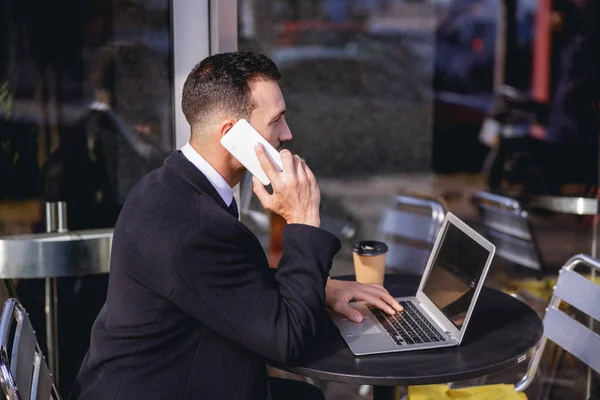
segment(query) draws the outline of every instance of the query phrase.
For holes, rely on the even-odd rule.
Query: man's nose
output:
[[[291,141],[293,137],[288,125],[286,121],[284,128],[279,136],[279,140],[280,142],[284,142]]]

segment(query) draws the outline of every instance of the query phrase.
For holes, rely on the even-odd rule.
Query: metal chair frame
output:
[[[399,195],[394,198],[394,206],[383,213],[378,229],[378,239],[385,241],[388,245],[389,251],[386,260],[386,269],[395,272],[405,272],[417,275],[422,273],[440,228],[447,212],[447,208],[442,199],[438,200],[418,195]]]
[[[0,320],[0,386],[6,398],[10,400],[45,400],[60,399],[47,365],[46,360],[41,351],[28,315],[25,310],[16,299],[10,298],[4,304]]]
[[[559,277],[544,317],[544,335],[537,348],[533,357],[530,362],[527,373],[515,386],[516,391],[523,392],[530,386],[538,370],[543,353],[548,339],[583,362],[589,367],[600,374],[600,335],[571,317],[559,309],[563,301],[590,317],[600,321],[600,309],[596,306],[600,301],[600,286],[573,270],[578,266],[583,265],[600,272],[600,261],[583,254],[578,254],[569,259],[559,272]]]
[[[485,236],[497,246],[496,254],[503,259],[535,271],[538,279],[542,278],[546,273],[545,263],[539,247],[537,238],[528,214],[519,201],[510,198],[482,191],[478,191],[473,194],[472,199],[475,203],[484,226]],[[493,220],[490,215],[499,216],[517,224],[516,227]]]
[[[515,385],[515,392],[524,392],[532,383],[536,377],[545,348],[549,340],[559,346],[562,351],[573,355],[600,374],[600,335],[562,311],[560,309],[561,302],[565,302],[593,319],[600,320],[600,309],[596,306],[600,301],[600,286],[573,270],[578,266],[584,265],[600,272],[600,261],[581,253],[570,258],[559,272],[559,277],[544,317],[544,335],[534,350],[526,373]],[[463,387],[452,383],[451,387]]]

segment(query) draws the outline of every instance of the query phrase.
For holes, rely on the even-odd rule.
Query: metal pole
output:
[[[54,381],[57,387],[58,385],[59,372],[58,367],[58,348],[57,341],[58,337],[57,322],[57,290],[55,278],[45,278],[45,307],[46,329],[46,340],[48,355],[49,368],[54,378]]]
[[[58,222],[57,224],[58,214],[58,208],[56,202],[49,202],[45,204],[46,218],[46,232],[56,232],[58,228]]]
[[[57,202],[57,232],[66,232],[67,230],[67,214],[66,203],[64,202],[59,202],[61,201]]]
[[[493,90],[497,98],[499,89],[505,82],[506,64],[506,48],[507,8],[505,2],[501,1],[499,5],[499,12],[497,16],[496,29],[495,56]]]
[[[48,355],[49,369],[53,376],[55,384],[58,388],[59,374],[58,330],[57,312],[58,302],[57,282],[55,278],[45,278],[45,307],[46,331],[46,342]],[[46,232],[65,232],[67,228],[66,202],[48,202],[46,205]]]
[[[592,227],[593,229],[592,246],[591,256],[596,259],[597,258],[598,236],[599,232],[598,221],[599,216],[594,214]],[[587,370],[586,395],[586,399],[591,398],[592,384],[593,377],[592,370],[589,366]],[[596,196],[596,201],[598,201],[598,191],[600,187],[600,147],[598,150],[599,157],[598,170],[598,179],[595,196]],[[589,326],[590,330],[594,331],[594,318],[589,316]],[[596,274],[596,269],[592,267],[591,270],[591,276],[592,282],[595,282]],[[596,107],[597,114],[600,108]],[[600,125],[599,127],[599,135],[600,133]]]

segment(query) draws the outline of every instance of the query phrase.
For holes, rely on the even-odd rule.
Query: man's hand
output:
[[[328,307],[337,312],[356,322],[361,322],[363,317],[360,312],[348,305],[351,300],[364,301],[379,308],[384,311],[390,314],[394,314],[403,310],[402,306],[395,300],[383,286],[375,284],[365,284],[349,281],[329,279],[326,285],[326,303]]]
[[[253,177],[253,188],[255,193],[265,209],[276,213],[283,217],[288,224],[299,223],[319,227],[320,223],[319,209],[320,201],[320,191],[314,175],[307,165],[297,155],[293,155],[288,149],[280,152],[283,165],[283,172],[278,172],[267,155],[262,145],[258,144],[256,148],[256,152],[261,166],[270,180],[273,191],[273,195],[269,194],[263,185],[257,178]]]

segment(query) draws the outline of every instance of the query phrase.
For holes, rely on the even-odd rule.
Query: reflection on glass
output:
[[[11,206],[10,214],[0,212],[0,234],[26,233],[43,230],[39,220],[43,217],[41,201],[67,200],[69,229],[111,227],[127,194],[140,177],[159,165],[172,147],[172,111],[170,63],[172,52],[170,33],[170,4],[169,0],[100,2],[94,1],[37,2],[39,1],[4,1],[0,18],[0,164],[2,171],[0,186],[0,207]]]
[[[160,165],[172,147],[172,74],[170,69],[172,54],[170,0],[110,0],[106,1],[86,0],[44,1],[22,0],[4,0],[0,9],[0,171],[0,235],[37,232],[44,231],[43,201],[67,201],[67,229],[112,228],[128,192],[142,176]],[[58,338],[60,367],[57,382],[64,398],[68,397],[75,376],[89,345],[91,327],[105,299],[108,277],[104,276],[64,278],[58,279]],[[28,311],[45,355],[44,281],[30,279],[18,281],[18,296]]]
[[[433,5],[425,3],[407,3],[384,1],[260,1],[239,0],[240,50],[259,50],[273,59],[282,73],[281,86],[288,110],[286,117],[295,138],[288,147],[305,158],[318,177],[367,176],[378,173],[393,173],[430,169],[432,111],[431,90],[434,50],[434,27],[436,18]]]
[[[449,223],[442,244],[438,251],[435,262],[428,276],[423,289],[425,294],[454,324],[457,328],[461,328],[472,300],[476,288],[489,255],[488,251],[455,226]]]
[[[165,70],[157,53],[145,44],[135,41],[112,42],[95,50],[90,67],[90,77],[94,97],[78,121],[63,132],[58,148],[53,152],[44,167],[45,198],[50,201],[63,200],[67,202],[69,220],[71,229],[113,227],[128,193],[145,174],[160,165],[167,154],[167,150],[160,143],[166,110],[164,100],[168,92]]]

